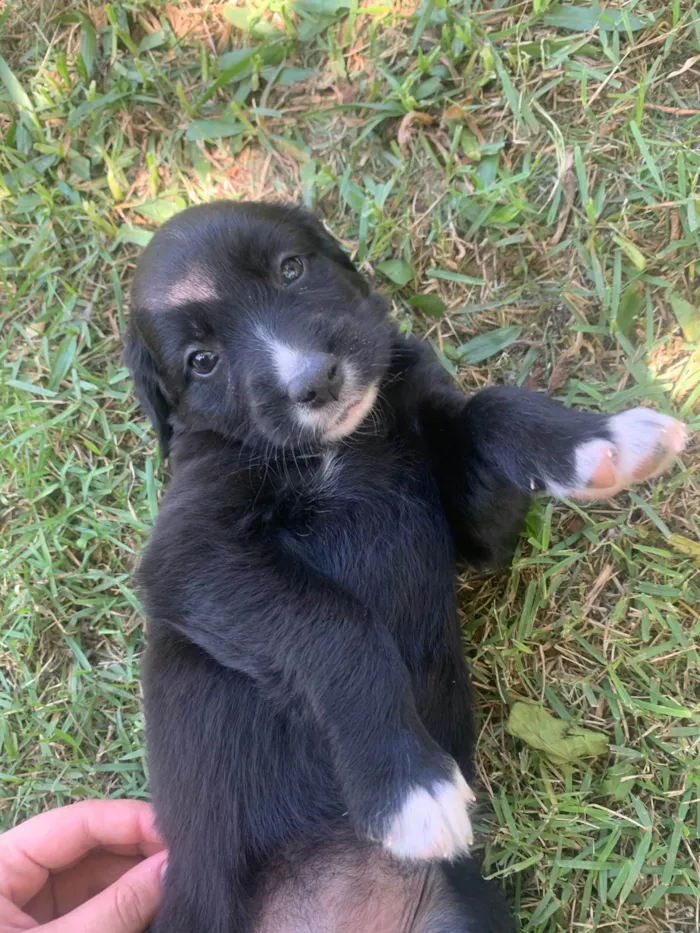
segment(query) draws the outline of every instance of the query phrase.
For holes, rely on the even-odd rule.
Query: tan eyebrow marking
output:
[[[216,300],[220,297],[213,281],[202,269],[194,269],[168,287],[160,304],[166,307],[171,307],[194,302]]]

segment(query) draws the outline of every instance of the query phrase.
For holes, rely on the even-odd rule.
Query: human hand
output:
[[[33,818],[0,836],[0,933],[36,930],[40,933],[142,933],[156,912],[161,896],[161,877],[166,858],[163,843],[154,827],[152,809],[147,803],[125,800],[92,800],[49,811]]]

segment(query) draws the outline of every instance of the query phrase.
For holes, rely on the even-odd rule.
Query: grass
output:
[[[401,328],[423,335],[466,390],[501,381],[548,391],[566,403],[610,411],[645,403],[682,416],[697,430],[700,414],[700,303],[699,256],[700,14],[691,1],[610,3],[606,17],[588,4],[462,0],[257,0],[246,5],[120,0],[67,7],[51,0],[0,5],[0,172],[1,381],[2,631],[0,638],[0,818],[5,826],[46,806],[100,794],[147,796],[138,679],[143,634],[129,575],[157,508],[163,478],[152,436],[132,400],[119,348],[134,260],[158,223],[189,203],[224,197],[275,197],[303,202],[319,211],[392,301]],[[479,696],[479,766],[488,807],[481,828],[488,872],[503,883],[525,931],[687,932],[700,930],[700,699],[698,674],[700,491],[697,446],[687,456],[657,483],[583,509],[538,501],[510,571],[462,580],[465,640]],[[607,753],[562,767],[506,732],[508,709],[516,699],[542,703],[554,716],[606,734]]]

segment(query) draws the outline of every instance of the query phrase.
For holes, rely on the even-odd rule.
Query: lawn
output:
[[[0,5],[0,176],[2,623],[0,638],[0,819],[5,826],[46,806],[103,794],[147,797],[138,675],[144,635],[130,576],[153,519],[165,477],[151,433],[134,403],[119,351],[135,260],[157,224],[188,204],[223,197],[279,198],[316,209],[391,303],[401,328],[424,336],[466,391],[493,383],[524,384],[572,404],[610,411],[646,403],[700,426],[700,10],[688,0],[611,2],[606,16],[586,2],[443,0],[256,0],[248,4],[130,1],[76,4],[29,0]],[[483,810],[480,828],[487,872],[504,885],[525,931],[689,932],[700,930],[700,598],[700,457],[694,444],[662,480],[584,509],[538,500],[511,569],[461,580],[465,646],[477,687]],[[606,735],[595,757],[556,762],[505,730],[515,701],[535,702],[559,719]]]

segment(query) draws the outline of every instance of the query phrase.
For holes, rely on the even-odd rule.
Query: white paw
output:
[[[611,497],[625,487],[653,478],[663,472],[687,444],[687,431],[685,425],[673,418],[645,408],[636,408],[613,416],[607,422],[611,440],[595,439],[580,445],[575,451],[575,477],[570,488],[547,479],[547,488],[555,495],[581,499],[601,499]]]
[[[420,786],[411,791],[382,842],[385,848],[397,857],[407,859],[452,859],[467,852],[474,838],[468,808],[475,800],[474,794],[456,765],[452,779],[440,781],[430,790]]]
[[[683,423],[673,418],[646,408],[637,408],[614,415],[610,421],[610,428],[617,450],[616,465],[620,474],[631,481],[641,481],[658,475],[685,448],[687,441],[687,429]]]

